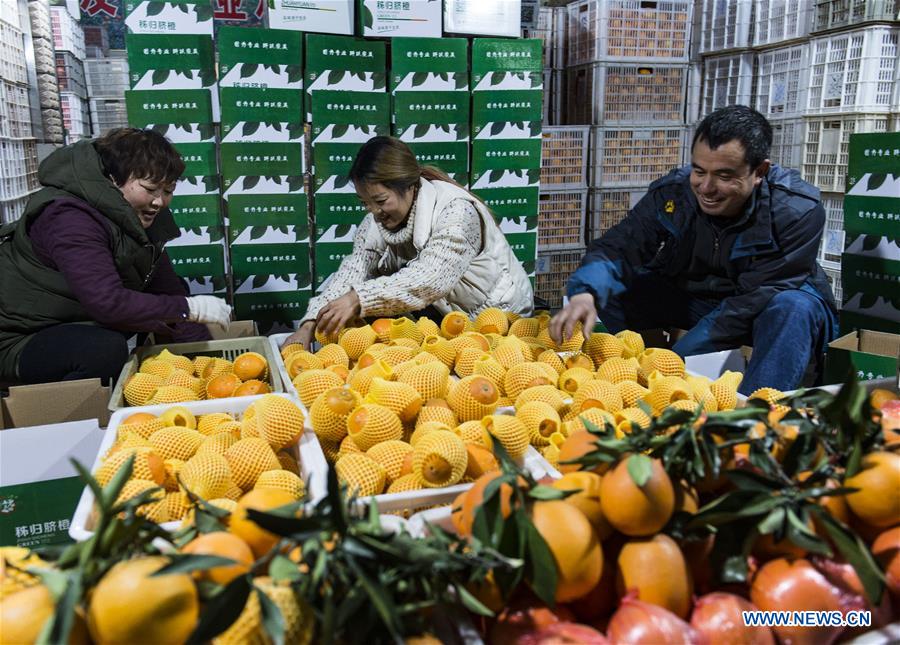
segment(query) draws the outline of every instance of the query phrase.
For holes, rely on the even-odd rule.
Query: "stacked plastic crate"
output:
[[[87,91],[84,70],[85,48],[83,30],[76,18],[71,15],[65,6],[52,6],[51,11],[51,21],[53,37],[56,76],[58,81],[60,101],[66,144],[91,136],[90,114],[87,99]]]
[[[41,131],[42,142],[56,144],[64,144],[64,130],[62,113],[60,107],[60,97],[59,86],[56,74],[56,64],[54,50],[54,40],[50,6],[48,0],[35,0],[28,3],[28,18],[31,30],[31,45],[34,56],[34,66],[37,77],[38,108],[41,115]],[[21,55],[17,60],[24,68],[25,56]],[[15,5],[14,0],[10,5]]]
[[[314,286],[319,291],[327,279],[336,272],[342,260],[351,253],[357,228],[366,214],[349,179],[349,170],[360,146],[374,136],[390,134],[390,96],[387,91],[386,43],[343,36],[308,34],[306,38],[306,111],[311,120],[311,141],[314,172],[312,181],[314,222]]]
[[[37,188],[37,169],[36,144],[32,134],[30,109],[25,62],[25,44],[22,18],[15,0],[0,0],[0,223],[13,222],[21,216],[29,195]]]
[[[542,133],[542,42],[537,39],[506,40],[485,38],[475,38],[472,43],[472,137],[471,188],[492,210],[517,257],[530,276],[534,274],[537,250],[538,211],[537,206],[540,180]]]
[[[221,112],[221,159],[236,317],[266,323],[290,324],[304,314],[311,292],[310,235],[305,174],[305,133],[303,117],[302,33],[294,31],[221,26],[218,31],[219,81]]]
[[[537,38],[542,41],[543,57],[543,86],[544,90],[543,113],[543,124],[548,125],[560,125],[564,121],[565,91],[566,76],[565,72],[566,60],[565,45],[567,37],[567,28],[568,10],[564,7],[539,7],[536,19],[534,29],[523,29],[523,36],[527,38]]]
[[[115,128],[127,126],[128,122],[124,97],[125,91],[130,88],[128,62],[125,50],[109,50],[105,57],[86,58],[84,65],[86,83],[88,92],[92,131],[93,136],[99,136]]]
[[[165,135],[185,158],[187,169],[176,189],[176,204],[182,236],[168,245],[168,251],[177,273],[188,281],[192,293],[227,293],[227,285],[224,241],[220,225],[209,223],[202,218],[207,215],[179,205],[181,198],[205,196],[210,202],[218,199],[220,194],[216,146],[215,114],[218,106],[212,38],[213,28],[211,10],[207,16],[208,7],[188,2],[125,2],[126,45],[128,56],[130,90],[124,92],[128,122],[133,127],[151,128]]]

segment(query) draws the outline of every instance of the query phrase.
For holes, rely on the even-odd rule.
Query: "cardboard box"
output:
[[[302,175],[305,171],[303,143],[221,143],[220,148],[221,165],[223,180],[223,186],[229,188],[235,180],[241,177],[288,177],[293,179],[291,192],[302,192],[304,187]]]
[[[358,197],[355,193],[321,193],[316,195],[315,204],[315,224],[317,237],[322,235],[325,229],[333,225],[359,225],[368,213],[367,208],[360,202]]]
[[[268,17],[269,28],[312,32],[353,35],[354,31],[353,13],[355,0],[269,0]]]
[[[218,29],[217,46],[219,57],[219,87],[303,89],[303,59],[302,34],[296,31],[276,29],[250,29],[242,27],[223,26]]]
[[[442,17],[442,4],[440,0],[358,0],[358,32],[365,37],[393,37],[397,36],[435,38],[441,37]]]
[[[16,428],[94,419],[99,420],[100,426],[105,426],[109,418],[106,402],[109,398],[110,387],[101,385],[100,379],[85,379],[33,385],[11,386],[7,397],[0,399],[0,428]]]
[[[306,312],[312,293],[309,289],[303,290],[290,289],[279,291],[265,291],[257,289],[249,293],[240,292],[236,291],[234,297],[235,314],[244,317],[249,317],[257,321],[276,321],[280,322],[299,321]]]
[[[385,92],[387,84],[386,57],[386,43],[341,36],[331,36],[319,34],[309,34],[306,38],[306,61],[305,80],[307,120],[312,120],[312,97],[315,92],[322,90],[330,90],[348,92]]]
[[[200,143],[175,143],[174,146],[181,156],[185,166],[184,176],[214,176],[218,174],[216,147],[215,142],[204,142]]]
[[[346,222],[342,222],[331,224],[324,222],[316,222],[316,245],[330,244],[339,243],[352,245],[358,229],[358,224]]]
[[[473,186],[477,188],[486,187],[524,187],[538,184],[541,159],[541,138],[508,140],[478,139],[472,142],[471,176]],[[520,171],[535,171],[525,174]],[[484,177],[488,178],[486,182],[482,183]]]
[[[145,90],[156,89],[192,89],[213,88],[216,83],[215,62],[212,36],[206,35],[193,35],[171,34],[160,35],[128,34],[126,40],[130,85],[131,89]]]
[[[227,330],[223,330],[217,325],[208,325],[213,340],[225,340],[229,339],[253,337],[260,335],[255,321],[249,320],[235,320],[230,323]]]
[[[847,373],[852,367],[860,380],[867,380],[887,378],[896,379],[898,374],[898,356],[900,356],[900,335],[867,330],[850,332],[829,344],[826,356],[825,383],[843,383],[846,379]]]
[[[447,91],[443,92],[421,91],[396,92],[392,97],[393,135],[405,142],[440,142],[469,141],[470,94],[466,91]]]
[[[473,93],[472,124],[473,138],[478,139],[523,139],[540,138],[542,131],[542,104],[543,96],[540,90],[500,90]]]
[[[468,47],[468,40],[461,38],[406,38],[398,37],[391,40],[391,62],[390,83],[392,92],[415,91],[469,91]]]
[[[875,294],[893,299],[900,299],[900,239],[893,239],[871,235],[860,235],[851,239],[842,258],[841,276],[844,294],[864,293]]]
[[[181,277],[190,278],[199,278],[211,276],[225,276],[224,246],[221,242],[217,244],[174,246],[167,247],[167,253],[171,260],[176,273]]]
[[[847,194],[851,193],[858,183],[870,173],[881,175],[892,175],[896,178],[900,173],[900,132],[879,132],[879,133],[850,134],[849,151],[847,169]]]
[[[315,290],[318,292],[324,281],[337,271],[343,259],[352,253],[353,247],[352,242],[327,243],[319,243],[317,242],[314,247],[315,263]]]
[[[856,294],[844,301],[840,314],[840,326],[841,330],[866,329],[894,334],[900,333],[900,310],[892,301],[872,295]]]
[[[213,36],[214,27],[212,3],[185,0],[179,0],[172,2],[162,2],[131,0],[123,2],[124,22],[129,34],[184,34]]]
[[[241,244],[234,244],[230,245],[232,275],[236,278],[243,278],[262,275],[296,275],[300,276],[311,275],[310,264],[310,252],[309,243],[303,242],[288,241],[291,236],[282,236],[285,241]]]
[[[504,234],[517,259],[521,262],[527,274],[531,274],[535,272],[535,265],[537,254],[537,232],[516,233]]]
[[[539,89],[542,85],[542,39],[519,39],[513,40],[482,38],[475,38],[472,46],[471,81],[473,91],[504,89],[519,83],[528,83],[528,88]],[[539,83],[536,87],[532,83]]]
[[[69,459],[74,459],[89,469],[101,444],[103,433],[96,418],[8,429],[0,432],[0,546],[36,547],[70,542],[68,529],[84,485]],[[35,393],[30,404],[37,414],[46,413],[49,407],[59,409],[58,391],[65,393],[85,386],[84,380],[50,384],[40,395]],[[102,416],[108,421],[109,415],[107,410]],[[99,380],[93,380],[99,388]]]
[[[305,131],[303,121],[303,92],[298,89],[286,89],[222,88],[220,92],[222,143],[235,143],[241,142],[258,143],[303,143]]]
[[[224,225],[221,207],[221,202],[219,194],[209,195],[180,195],[176,193],[169,206],[176,223],[181,229],[188,229],[198,227],[212,227]]]
[[[419,165],[430,165],[438,167],[463,186],[467,186],[469,182],[469,144],[464,141],[456,142],[411,142],[407,144],[415,155]]]
[[[390,96],[383,92],[368,92],[320,90],[313,93],[311,106],[312,112],[312,122],[311,137],[314,145],[322,142],[343,143],[363,143],[373,136],[390,134]]]
[[[517,219],[521,217],[537,217],[539,210],[539,187],[533,186],[522,188],[482,188],[474,191],[477,196],[482,199],[497,219],[507,218],[512,219]]]
[[[246,232],[250,239],[245,241],[265,241],[264,233],[270,228],[279,229],[284,233],[295,236],[294,241],[309,241],[309,223],[307,197],[304,192],[280,195],[251,194],[234,195],[229,200],[229,220],[232,243],[241,243],[240,239]]]
[[[196,125],[213,124],[212,92],[208,89],[194,89],[192,90],[129,90],[125,92],[126,109],[129,124],[135,127],[148,127],[161,124]],[[196,140],[192,141],[193,137],[181,137],[178,142],[197,142],[214,140],[214,130],[210,128],[207,137],[193,127],[189,129],[184,128],[186,132],[195,134]]]
[[[228,281],[224,275],[216,276],[196,276],[184,277],[188,284],[189,292],[193,295],[214,295],[219,297],[226,298],[228,289]]]
[[[444,31],[448,33],[491,36],[501,36],[518,39],[521,34],[521,0],[504,0],[500,2],[487,2],[483,0],[445,0],[444,7]]]

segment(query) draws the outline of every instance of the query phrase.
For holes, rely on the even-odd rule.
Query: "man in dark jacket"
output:
[[[553,338],[569,337],[578,321],[590,330],[598,316],[612,332],[676,326],[689,330],[672,348],[683,357],[748,345],[754,348],[740,391],[746,394],[765,386],[786,390],[797,388],[812,357],[820,354],[836,332],[836,305],[826,277],[815,258],[826,218],[818,189],[802,180],[796,171],[781,168],[768,160],[772,128],[761,114],[745,106],[730,106],[713,112],[702,121],[693,137],[691,166],[674,170],[651,185],[647,194],[621,222],[591,244],[579,268],[568,280],[569,304],[550,322]]]

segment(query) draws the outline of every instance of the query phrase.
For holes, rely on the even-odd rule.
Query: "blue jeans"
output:
[[[777,293],[754,321],[750,336],[736,340],[734,347],[748,345],[754,348],[739,390],[744,395],[762,387],[770,387],[784,391],[798,388],[811,361],[819,368],[828,342],[832,341],[837,327],[836,316],[819,297],[802,290],[788,290]],[[645,273],[636,275],[630,288],[622,294],[611,298],[599,316],[613,334],[627,328],[635,331],[675,327],[689,330],[720,304],[718,299],[696,297],[686,292],[664,277],[654,274]],[[685,351],[677,342],[672,349],[684,357]],[[727,348],[710,348],[708,352]]]

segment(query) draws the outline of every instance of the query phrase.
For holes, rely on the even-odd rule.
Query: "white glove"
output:
[[[192,322],[215,324],[222,328],[223,330],[227,330],[230,322],[232,308],[222,299],[217,297],[204,295],[199,295],[186,298],[189,309],[188,320]]]

